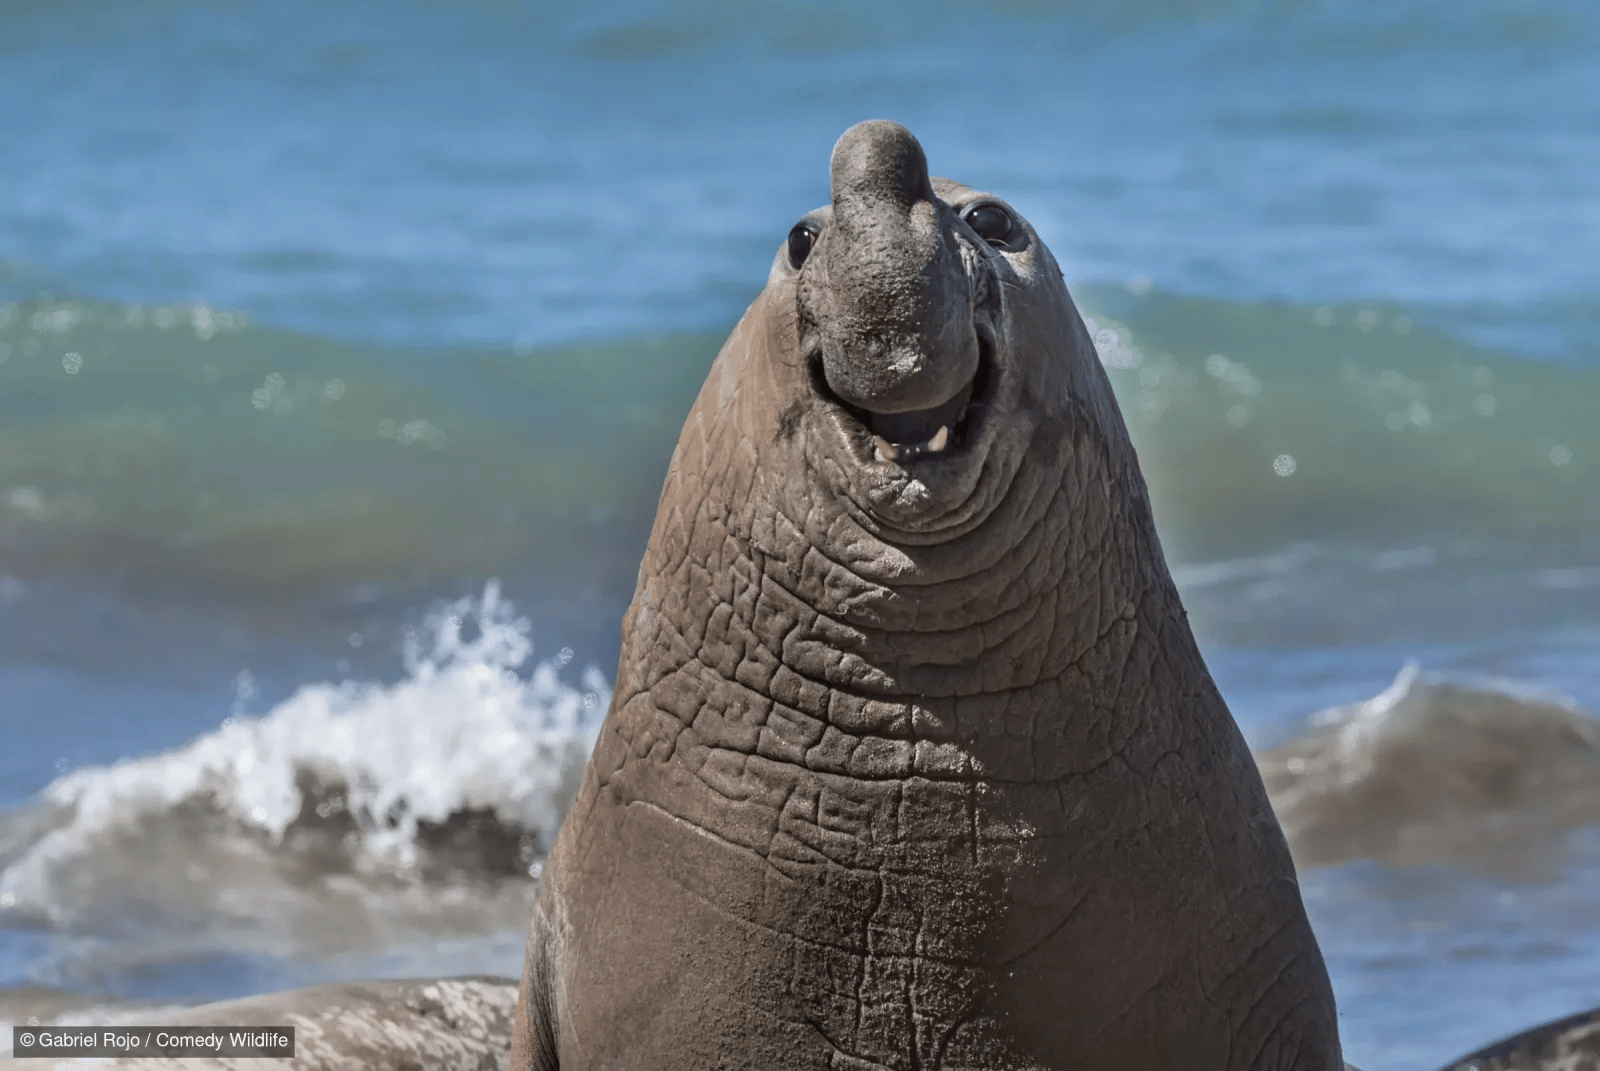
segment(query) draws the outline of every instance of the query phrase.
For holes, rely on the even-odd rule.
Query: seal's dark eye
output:
[[[965,220],[979,236],[992,245],[997,246],[1004,246],[1014,231],[1015,224],[1010,214],[1001,206],[991,203],[981,203],[968,211],[965,215]]]
[[[812,248],[815,237],[815,232],[809,224],[802,222],[794,226],[789,233],[787,241],[788,257],[793,268],[799,269],[807,257]]]

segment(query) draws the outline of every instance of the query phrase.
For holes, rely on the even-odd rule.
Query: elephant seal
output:
[[[1334,1001],[1289,855],[1251,756],[1201,658],[1158,543],[1143,479],[1109,383],[1055,261],[1031,226],[1001,199],[929,175],[923,149],[903,126],[875,120],[848,129],[831,154],[831,205],[805,215],[776,254],[767,283],[717,356],[674,450],[623,634],[615,694],[576,799],[541,877],[514,1027],[515,1070],[881,1069],[1329,1069],[1342,1069]]]

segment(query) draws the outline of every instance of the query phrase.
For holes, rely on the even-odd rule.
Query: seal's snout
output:
[[[831,159],[832,221],[820,237],[798,287],[803,321],[816,332],[826,386],[877,436],[879,453],[886,460],[901,460],[945,450],[959,438],[959,426],[978,383],[984,341],[974,321],[975,286],[958,237],[955,213],[935,195],[922,146],[904,126],[883,119],[852,126],[837,142]]]
[[[934,199],[926,158],[922,148],[910,131],[900,124],[885,120],[870,120],[853,126],[840,137],[833,151],[830,167],[830,180],[835,207],[894,206],[907,213],[919,203],[931,203]]]

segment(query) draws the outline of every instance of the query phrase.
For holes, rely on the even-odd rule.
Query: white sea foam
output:
[[[380,875],[400,887],[418,876],[430,850],[457,833],[515,853],[517,842],[546,846],[561,820],[610,699],[610,684],[591,666],[575,688],[559,679],[561,659],[541,662],[525,677],[517,672],[533,655],[528,625],[490,582],[481,598],[461,600],[435,611],[406,642],[406,677],[391,685],[349,682],[306,685],[262,717],[230,717],[217,729],[174,751],[71,772],[48,785],[35,806],[0,825],[0,910],[64,929],[134,902],[183,913],[216,911],[237,919],[313,886],[326,874]]]

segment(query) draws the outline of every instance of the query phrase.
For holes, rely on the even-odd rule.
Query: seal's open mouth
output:
[[[928,409],[894,413],[878,413],[843,401],[829,389],[819,359],[813,377],[820,392],[838,405],[870,434],[876,460],[904,464],[923,458],[944,456],[956,451],[970,440],[992,368],[992,347],[986,332],[978,331],[979,362],[974,376],[947,401]]]
[[[908,461],[927,454],[942,453],[950,447],[955,437],[953,431],[965,417],[976,380],[976,375],[958,393],[939,406],[924,410],[890,414],[865,412],[857,416],[874,435],[877,453],[880,459],[890,461]]]

